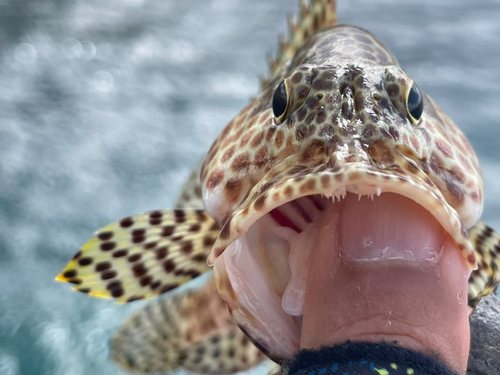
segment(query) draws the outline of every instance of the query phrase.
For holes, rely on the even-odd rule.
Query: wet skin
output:
[[[451,239],[445,235],[433,217],[419,205],[403,197],[391,194],[384,194],[374,201],[364,198],[350,214],[364,213],[364,217],[341,219],[335,208],[328,212],[317,240],[310,268],[305,299],[301,343],[302,348],[318,348],[324,345],[333,345],[347,340],[377,342],[384,340],[425,353],[445,363],[453,370],[461,374],[465,374],[469,349],[470,335],[468,318],[471,311],[467,304],[467,282],[470,272],[465,260],[456,249]],[[394,231],[403,230],[395,221],[399,218],[405,217],[414,223],[408,235],[418,230],[419,220],[429,227],[418,234],[417,244],[424,249],[421,258],[429,258],[428,244],[434,242],[424,237],[435,236],[439,244],[436,249],[437,256],[430,260],[387,260],[381,259],[364,261],[354,260],[345,252],[345,248],[352,250],[353,241],[339,238],[346,234],[353,234],[352,229],[346,227],[358,220],[358,224],[364,224],[365,233],[380,233],[375,237],[376,246],[384,248],[384,241],[390,242],[390,231],[381,234],[384,224],[390,225],[394,236]],[[371,218],[370,213],[386,213],[376,221]],[[413,256],[420,258],[415,246]]]

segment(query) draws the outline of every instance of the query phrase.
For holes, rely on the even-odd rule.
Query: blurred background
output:
[[[298,0],[0,0],[0,375],[35,375],[125,374],[108,359],[108,339],[124,319],[142,303],[119,306],[110,301],[91,299],[52,280],[79,248],[99,227],[133,213],[171,207],[192,165],[203,156],[219,132],[258,90],[258,75],[267,73],[265,55],[277,49],[277,32],[286,32],[285,13],[298,11]],[[484,220],[498,230],[500,226],[500,48],[500,3],[496,0],[339,0],[339,21],[367,28],[385,42],[417,84],[435,99],[465,132],[481,159],[486,183]]]

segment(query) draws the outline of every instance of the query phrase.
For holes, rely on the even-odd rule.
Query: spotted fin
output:
[[[279,50],[277,56],[271,56],[268,58],[269,62],[269,78],[261,78],[261,87],[263,90],[270,84],[277,73],[290,61],[307,38],[309,36],[320,30],[334,26],[336,23],[336,0],[310,0],[310,4],[307,0],[301,0],[301,13],[298,20],[292,16],[289,17],[289,35],[287,39],[281,34],[279,38]]]
[[[206,263],[207,256],[220,230],[219,227],[205,210],[189,209],[174,209],[149,212],[128,217],[100,229],[92,239],[85,244],[56,279],[75,284],[75,289],[95,297],[114,298],[120,303],[147,298],[166,292],[210,270]]]
[[[478,268],[472,274],[469,280],[469,306],[475,307],[481,298],[495,291],[500,281],[500,234],[480,221],[468,231],[470,239],[475,249]]]
[[[219,296],[213,279],[201,290],[154,301],[150,303],[133,314],[124,324],[111,341],[112,358],[127,370],[142,373],[168,372],[178,367],[183,367],[191,371],[204,374],[228,374],[248,369],[262,361],[265,357],[257,348],[253,346],[243,333],[232,321],[225,303]]]

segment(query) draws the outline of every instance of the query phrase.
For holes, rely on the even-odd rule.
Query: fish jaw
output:
[[[288,162],[293,167],[280,171],[272,171],[253,188],[248,197],[228,219],[224,225],[217,239],[207,260],[209,265],[213,265],[215,261],[225,250],[229,245],[246,232],[258,220],[271,211],[287,203],[308,195],[318,195],[340,200],[346,193],[353,193],[359,195],[378,195],[389,192],[401,195],[414,200],[432,214],[443,228],[456,243],[458,248],[473,270],[477,267],[473,247],[468,238],[467,229],[461,220],[458,214],[445,199],[439,189],[434,186],[422,172],[420,177],[395,171],[380,170],[364,163],[350,163],[340,167],[330,167],[324,164],[311,169]]]
[[[337,169],[322,165],[312,168],[299,167],[293,160],[288,160],[289,168],[280,167],[273,171],[254,187],[248,197],[228,219],[217,240],[208,259],[209,263],[214,265],[217,286],[222,297],[227,301],[234,320],[262,349],[271,358],[277,361],[289,358],[301,348],[302,310],[307,281],[310,258],[324,216],[329,206],[343,202],[345,196],[367,196],[376,197],[390,193],[410,199],[427,211],[452,247],[461,253],[469,271],[476,267],[475,255],[464,225],[458,214],[447,202],[437,187],[426,182],[424,174],[415,176],[394,171],[382,171],[363,163],[351,163]],[[395,262],[404,262],[399,255],[395,255]]]

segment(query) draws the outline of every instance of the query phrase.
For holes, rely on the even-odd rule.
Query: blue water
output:
[[[85,0],[0,0],[0,375],[44,375],[123,374],[108,358],[107,338],[138,304],[122,306],[70,292],[68,286],[51,281],[95,229],[129,214],[172,206],[189,169],[204,153],[225,124],[258,92],[258,75],[266,73],[265,54],[276,50],[278,32],[285,32],[285,13],[298,11],[298,0]],[[466,133],[481,158],[486,183],[484,220],[500,230],[500,48],[500,2],[496,0],[379,0],[340,0],[339,21],[357,25],[372,31],[387,44],[419,86],[432,96]]]

